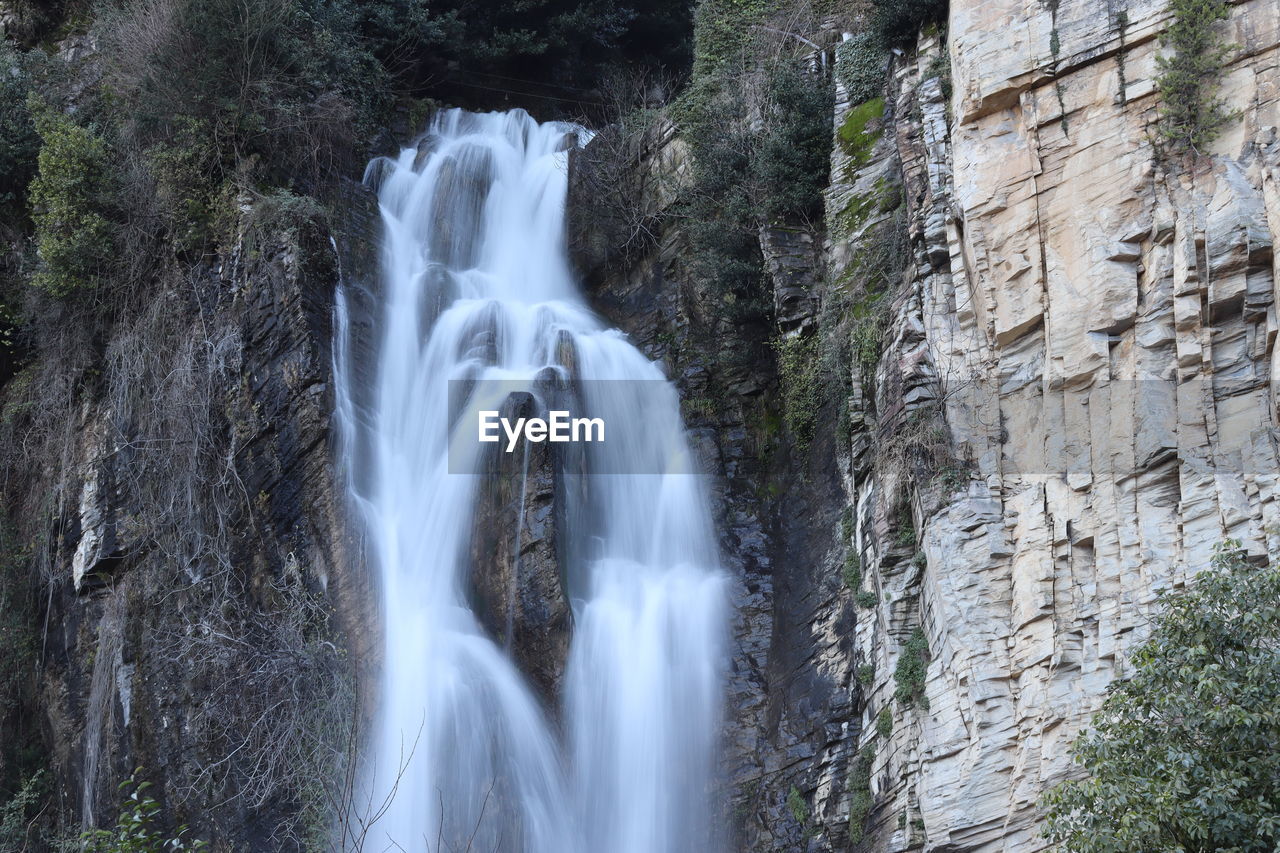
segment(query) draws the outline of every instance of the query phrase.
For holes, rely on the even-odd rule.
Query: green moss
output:
[[[893,211],[901,204],[901,192],[897,184],[882,177],[877,180],[872,190],[866,193],[853,193],[843,207],[832,218],[830,229],[834,237],[847,238],[857,233],[874,214],[881,214]]]
[[[846,113],[837,132],[837,139],[843,153],[850,158],[850,168],[856,170],[865,166],[869,161],[875,145],[882,133],[880,121],[884,114],[885,102],[882,97],[877,97],[849,109]]]

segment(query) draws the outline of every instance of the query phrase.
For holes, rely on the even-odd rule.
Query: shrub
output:
[[[47,794],[47,773],[43,770],[38,770],[34,774],[23,780],[14,795],[6,802],[0,804],[0,849],[18,851],[30,849],[32,824],[36,821]]]
[[[1280,839],[1280,720],[1280,568],[1254,568],[1244,560],[1237,541],[1221,545],[1210,571],[1201,572],[1185,594],[1163,597],[1149,640],[1134,651],[1130,676],[1113,682],[1090,730],[1078,738],[1072,749],[1073,757],[1089,776],[1062,784],[1044,796],[1048,811],[1044,834],[1072,853],[1111,853],[1134,850],[1204,850],[1271,851]]]
[[[40,141],[27,106],[28,82],[21,55],[6,42],[0,42],[0,206],[25,198],[27,186],[36,169],[36,159]]]
[[[874,679],[875,673],[875,667],[871,664],[864,664],[857,667],[856,676],[858,683],[865,685],[871,684]]]
[[[851,768],[848,785],[850,793],[849,818],[849,841],[854,844],[861,841],[865,834],[865,822],[872,806],[871,777],[875,754],[874,746],[869,744],[860,751]]]
[[[677,105],[675,115],[692,154],[689,184],[684,193],[682,212],[687,218],[692,273],[722,299],[731,322],[753,322],[768,316],[772,306],[772,293],[765,285],[755,206],[751,188],[753,138],[740,120],[741,87],[739,81],[719,77],[695,81]]]
[[[922,629],[918,627],[913,630],[908,640],[901,650],[895,669],[894,676],[896,686],[894,696],[906,708],[919,707],[928,710],[928,702],[924,692],[929,652],[927,640]]]
[[[803,826],[808,822],[808,808],[803,796],[793,784],[789,790],[787,798],[787,808],[795,822]]]
[[[1222,100],[1215,95],[1224,60],[1231,49],[1215,26],[1217,22],[1229,19],[1228,0],[1170,0],[1173,20],[1163,38],[1163,43],[1174,51],[1171,55],[1157,57],[1159,72],[1155,80],[1160,100],[1160,133],[1177,149],[1197,151],[1217,136],[1223,124],[1231,118]]]
[[[947,0],[876,0],[873,18],[875,28],[886,44],[903,47],[912,46],[919,32],[928,25],[945,22],[948,6]]]
[[[820,366],[818,355],[818,337],[813,335],[795,334],[779,340],[776,345],[783,402],[784,420],[801,451],[806,450],[813,438],[816,430],[818,411],[821,405]]]
[[[858,554],[850,548],[846,555],[842,575],[843,582],[846,587],[851,590],[857,590],[861,585],[862,580],[861,563]]]
[[[180,853],[184,851],[198,851],[207,849],[207,844],[202,841],[186,839],[187,827],[182,825],[170,836],[157,827],[161,806],[146,793],[151,783],[136,780],[136,772],[119,786],[124,798],[120,815],[115,828],[91,830],[81,836],[81,852],[86,853]]]
[[[875,31],[866,31],[854,35],[840,44],[836,50],[836,76],[848,95],[850,105],[857,105],[882,96],[885,84],[888,55],[879,33]]]
[[[832,135],[830,130],[832,99],[828,80],[824,77],[807,74],[794,63],[780,63],[769,72],[766,94],[767,105],[765,126],[755,154],[753,164],[761,198],[760,208],[766,221],[806,219],[821,215],[822,193],[828,182]]]
[[[864,609],[870,609],[875,607],[878,602],[875,592],[867,590],[863,590],[858,592],[855,600],[858,606]]]
[[[893,726],[893,717],[892,710],[887,706],[881,709],[877,716],[875,725],[877,734],[882,738],[887,738],[892,734]]]
[[[38,156],[38,172],[31,184],[30,201],[36,227],[36,243],[41,266],[32,283],[54,296],[64,297],[78,291],[92,289],[110,273],[116,245],[118,198],[107,146],[102,138],[67,117],[32,99],[30,103],[42,144]]]

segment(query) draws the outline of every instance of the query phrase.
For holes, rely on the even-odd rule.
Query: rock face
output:
[[[358,724],[353,659],[376,666],[375,617],[358,549],[350,540],[331,441],[333,294],[340,276],[339,246],[319,213],[280,211],[264,203],[242,206],[241,238],[214,265],[158,272],[158,282],[174,282],[123,315],[109,333],[100,384],[85,395],[71,424],[62,477],[51,492],[74,497],[52,506],[50,624],[37,687],[54,770],[75,799],[65,807],[88,825],[110,822],[120,809],[119,783],[138,767],[172,818],[225,849],[292,850],[328,821],[328,794],[314,783],[342,767],[343,743]],[[371,222],[367,196],[352,187],[351,221],[341,230],[342,260],[356,278]]]
[[[570,607],[562,576],[559,544],[560,514],[567,500],[560,491],[562,469],[552,444],[522,441],[512,453],[495,446],[486,456],[485,475],[480,479],[471,544],[471,582],[475,612],[495,641],[511,651],[521,670],[532,679],[548,707],[554,707],[560,694],[569,641]],[[512,394],[503,406],[501,416],[510,420],[544,415],[531,393]]]
[[[913,89],[921,118],[913,128],[897,128],[915,249],[912,277],[894,318],[876,377],[876,412],[892,418],[895,378],[932,387],[932,395],[901,394],[903,412],[940,405],[961,467],[914,486],[910,508],[922,556],[906,575],[887,569],[880,477],[852,477],[857,538],[880,602],[858,626],[858,645],[875,667],[863,721],[891,706],[894,732],[877,750],[870,823],[877,844],[888,850],[1038,850],[1037,797],[1070,772],[1067,750],[1145,627],[1155,597],[1208,566],[1214,545],[1232,536],[1260,561],[1277,556],[1275,402],[1271,392],[1276,316],[1273,245],[1280,231],[1276,197],[1280,14],[1272,3],[1234,5],[1227,40],[1239,44],[1222,72],[1222,94],[1239,116],[1205,156],[1172,158],[1154,148],[1156,38],[1169,22],[1163,3],[1130,5],[1124,18],[1081,2],[1047,6],[953,2],[948,47],[954,82],[951,131],[926,69],[935,46],[926,39],[913,63],[896,69],[900,109]],[[902,637],[917,622],[928,638],[927,710],[906,710],[890,698]]]
[[[931,34],[891,62],[885,104],[858,113],[866,145],[836,147],[819,275],[800,272],[802,248],[761,233],[780,326],[775,330],[738,330],[716,323],[715,302],[688,274],[679,227],[668,224],[645,258],[602,266],[597,242],[589,267],[598,308],[668,366],[682,390],[691,427],[723,474],[716,494],[727,566],[738,582],[726,793],[739,850],[1020,851],[1042,849],[1036,801],[1072,771],[1067,750],[1143,633],[1159,592],[1181,588],[1224,538],[1238,538],[1257,561],[1279,554],[1276,405],[1271,388],[1277,331],[1275,242],[1280,232],[1280,10],[1261,0],[1232,4],[1226,40],[1236,44],[1221,74],[1221,94],[1237,116],[1201,156],[1174,155],[1158,142],[1154,63],[1170,13],[1157,1],[1109,10],[1090,3],[1024,4],[955,0],[944,43]],[[767,337],[813,326],[837,283],[863,277],[867,249],[897,227],[910,248],[906,269],[881,300],[880,356],[854,369],[842,428],[820,427],[808,458],[753,455],[769,441],[758,417],[776,382]],[[680,179],[682,151],[672,142],[647,161]],[[851,109],[840,90],[834,126],[847,128]],[[911,682],[904,654],[925,662],[923,680]],[[856,591],[840,583],[841,562],[862,584]],[[902,209],[884,202],[893,186],[901,189]],[[737,379],[728,350],[750,367]]]

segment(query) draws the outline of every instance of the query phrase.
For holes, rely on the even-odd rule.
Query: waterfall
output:
[[[658,853],[715,849],[714,796],[727,612],[725,585],[701,480],[693,471],[675,394],[659,367],[592,315],[577,292],[568,261],[564,223],[568,154],[580,130],[560,123],[539,124],[522,111],[477,115],[454,110],[440,113],[416,146],[370,164],[365,180],[377,191],[384,232],[381,281],[361,310],[345,287],[338,297],[338,421],[354,504],[379,578],[385,649],[376,720],[367,750],[361,820],[372,823],[363,849],[513,851],[540,853]],[[482,457],[469,439],[475,423],[450,408],[451,379],[538,392],[548,371],[579,383],[584,411],[608,424],[606,441],[586,451],[584,476],[588,511],[565,514],[568,540],[581,565],[561,568],[573,613],[564,693],[545,708],[501,644],[487,634],[468,601],[469,560]],[[369,364],[360,365],[352,340],[360,326]],[[497,407],[477,390],[463,408]]]

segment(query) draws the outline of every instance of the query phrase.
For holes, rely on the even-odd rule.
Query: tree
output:
[[[1163,45],[1172,49],[1172,54],[1157,57],[1158,74],[1155,80],[1160,102],[1160,132],[1176,149],[1198,151],[1216,138],[1221,128],[1232,116],[1221,99],[1216,96],[1225,61],[1234,46],[1228,44],[1216,24],[1231,17],[1227,0],[1171,0],[1172,22],[1162,38]]]
[[[1086,778],[1061,784],[1046,795],[1046,836],[1074,853],[1132,853],[1136,851],[1272,851],[1280,840],[1280,676],[1280,568],[1257,568],[1246,562],[1236,540],[1220,546],[1212,570],[1200,573],[1188,593],[1165,597],[1150,639],[1132,655],[1133,674],[1112,684],[1092,728],[1073,745],[1073,758],[1089,772]]]

